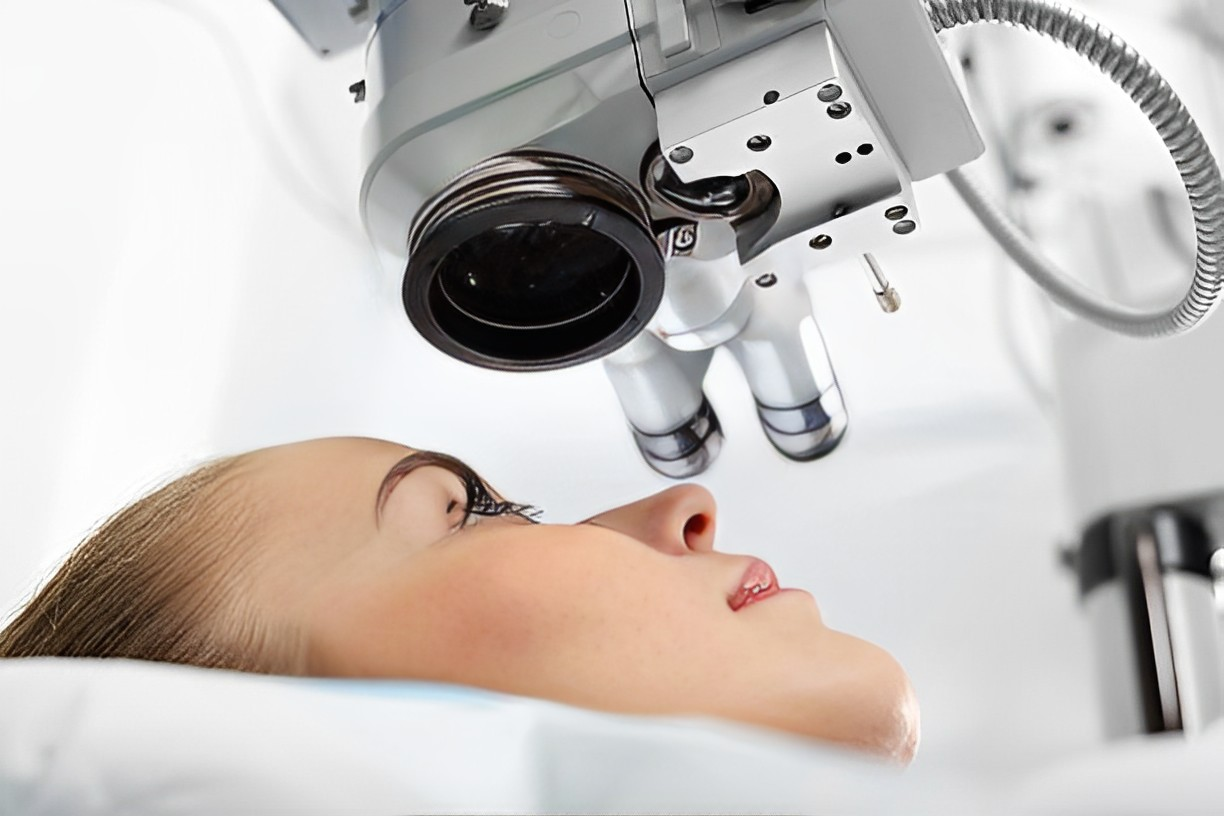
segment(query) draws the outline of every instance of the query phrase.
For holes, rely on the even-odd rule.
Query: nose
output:
[[[594,516],[586,522],[616,530],[637,539],[663,553],[675,555],[712,551],[715,531],[716,507],[712,494],[704,488],[696,485],[681,485]]]

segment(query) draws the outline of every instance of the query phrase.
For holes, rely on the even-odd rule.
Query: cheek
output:
[[[539,692],[542,686],[567,678],[574,680],[621,665],[622,675],[628,665],[679,651],[711,618],[712,607],[668,569],[674,565],[630,551],[564,542],[531,543],[471,557],[456,555],[454,562],[435,565],[436,580],[426,581],[414,604],[412,626],[425,663],[416,669],[437,678]]]
[[[526,659],[555,649],[576,633],[589,632],[616,623],[616,612],[629,598],[628,588],[634,584],[632,567],[624,565],[613,574],[599,557],[543,547],[523,546],[497,553],[465,553],[453,563],[439,563],[436,568],[437,580],[427,580],[418,597],[417,612],[437,635],[429,639],[439,644],[463,643],[468,647],[460,657],[474,658],[505,655]]]

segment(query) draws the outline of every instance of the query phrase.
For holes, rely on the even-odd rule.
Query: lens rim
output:
[[[664,260],[655,240],[632,219],[608,208],[605,203],[586,199],[543,199],[495,204],[449,219],[425,236],[413,254],[403,281],[403,303],[413,326],[427,341],[448,355],[477,366],[505,371],[554,370],[596,360],[619,348],[645,329],[662,301]],[[482,332],[503,334],[508,342],[530,339],[536,344],[546,343],[549,334],[562,339],[610,308],[626,309],[625,297],[634,299],[624,318],[612,322],[620,324],[578,349],[571,342],[558,353],[545,355],[496,354],[472,348],[453,329],[457,322],[475,321],[452,304],[453,313],[463,316],[463,321],[439,319],[434,289],[440,289],[438,265],[454,248],[506,223],[539,224],[550,223],[585,227],[618,245],[629,258],[630,268],[626,282],[606,304],[576,320],[563,325],[531,328],[512,328],[481,322]]]
[[[565,368],[601,358],[618,349],[646,328],[662,301],[664,285],[664,259],[648,224],[644,200],[636,191],[604,169],[569,157],[557,157],[560,168],[542,165],[540,153],[532,153],[527,175],[510,161],[515,157],[499,157],[511,172],[489,175],[482,194],[479,182],[463,176],[438,198],[422,211],[428,218],[413,225],[409,259],[402,286],[403,305],[413,326],[432,345],[452,357],[480,367],[505,371],[544,371]],[[501,327],[466,316],[452,304],[451,309],[465,318],[435,313],[446,309],[433,294],[440,288],[438,265],[457,247],[490,230],[510,224],[548,224],[586,228],[621,247],[631,263],[626,284],[604,304],[576,320],[556,326],[529,328]],[[503,334],[507,348],[519,347],[519,354],[490,352],[488,342],[475,349],[465,343],[463,330],[456,330],[465,320],[473,323],[466,330],[487,336]],[[544,181],[523,186],[524,174]],[[582,334],[598,327],[597,337],[582,339]],[[546,348],[562,345],[558,353],[547,353]],[[476,334],[467,334],[470,343]]]

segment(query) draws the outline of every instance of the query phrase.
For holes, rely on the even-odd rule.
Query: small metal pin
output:
[[[897,312],[901,306],[901,299],[899,293],[890,285],[882,268],[872,254],[868,253],[863,255],[864,268],[867,273],[878,302],[884,312],[891,314]]]

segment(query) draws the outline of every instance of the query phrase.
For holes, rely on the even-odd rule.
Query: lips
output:
[[[776,576],[770,566],[762,560],[753,558],[742,577],[738,587],[728,598],[728,605],[734,611],[738,611],[744,607],[760,601],[777,594],[780,590]]]

